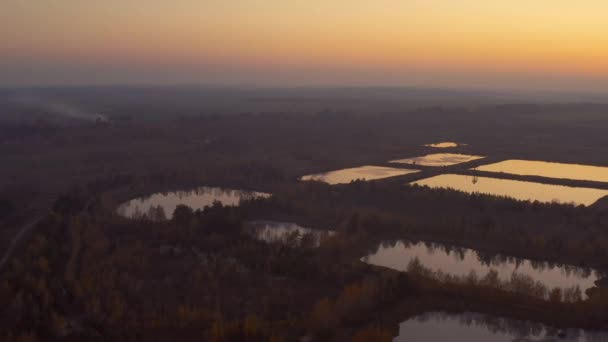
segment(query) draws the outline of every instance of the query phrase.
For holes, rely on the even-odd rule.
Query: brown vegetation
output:
[[[589,300],[582,300],[580,291],[547,289],[522,277],[500,283],[492,273],[455,279],[414,266],[405,274],[367,266],[357,259],[382,241],[407,238],[424,239],[475,248],[489,255],[501,254],[608,269],[608,212],[595,208],[519,202],[508,199],[405,186],[404,182],[438,172],[426,169],[418,175],[373,182],[334,186],[296,181],[303,174],[365,164],[382,164],[391,159],[421,154],[430,151],[421,145],[447,136],[470,144],[457,151],[490,155],[497,159],[511,157],[602,163],[608,145],[601,123],[606,119],[592,113],[579,117],[579,124],[572,130],[565,110],[550,117],[540,108],[527,106],[528,114],[514,114],[511,108],[492,108],[505,117],[467,109],[430,109],[378,116],[319,113],[308,116],[279,115],[184,118],[153,122],[120,122],[113,126],[59,126],[49,130],[31,129],[25,134],[2,137],[0,148],[4,167],[0,171],[0,225],[7,238],[31,210],[51,211],[0,275],[0,337],[9,341],[96,340],[143,341],[149,340],[290,341],[307,335],[320,340],[391,340],[397,322],[429,309],[474,310],[539,321],[562,327],[608,328],[608,291],[597,287],[588,292]],[[216,205],[197,212],[181,206],[167,221],[127,220],[113,214],[118,202],[150,192],[184,188],[195,185],[223,186],[273,192],[273,199],[250,201],[235,209]],[[263,243],[241,233],[242,223],[254,219],[293,220],[309,226],[334,228],[341,233],[324,241],[321,248]],[[49,206],[49,200],[55,192],[63,193]],[[539,137],[540,128],[551,133]],[[506,120],[525,117],[535,120]]]

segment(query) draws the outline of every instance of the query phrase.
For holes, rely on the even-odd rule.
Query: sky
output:
[[[594,91],[608,90],[608,2],[604,0],[521,0],[499,1],[476,0],[226,0],[1,0],[0,5],[0,85],[180,84],[185,83],[278,86],[448,86]]]

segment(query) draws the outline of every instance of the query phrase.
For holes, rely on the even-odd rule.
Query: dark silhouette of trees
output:
[[[6,221],[12,218],[16,215],[17,211],[17,209],[14,203],[8,198],[6,198],[0,197],[0,222]]]
[[[193,209],[185,205],[181,204],[175,208],[175,209],[172,215],[172,218],[175,223],[179,226],[189,226],[194,217],[194,213]]]
[[[55,201],[53,205],[53,211],[60,214],[64,215],[68,215],[75,214],[79,212],[84,209],[85,200],[79,196],[72,194],[65,194],[59,196]]]

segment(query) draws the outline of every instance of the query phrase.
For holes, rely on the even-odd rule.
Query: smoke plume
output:
[[[92,122],[101,121],[108,121],[107,117],[98,113],[91,112],[70,104],[41,98],[32,96],[21,96],[15,99],[18,103],[29,108],[36,109],[67,118],[78,120],[84,120]]]

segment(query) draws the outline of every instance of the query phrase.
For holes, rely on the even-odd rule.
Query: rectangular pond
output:
[[[467,155],[463,154],[443,153],[438,153],[436,154],[432,154],[420,157],[407,158],[405,159],[391,160],[390,163],[397,163],[406,164],[438,167],[439,166],[448,166],[455,165],[472,161],[484,158],[483,156]]]
[[[356,180],[364,180],[368,181],[404,175],[419,172],[419,170],[406,169],[375,166],[363,166],[359,167],[351,168],[304,176],[300,180],[307,181],[319,181],[334,185],[335,184],[346,184]]]
[[[567,203],[577,205],[583,205],[587,206],[591,205],[603,197],[608,196],[608,190],[545,184],[532,182],[482,177],[450,174],[441,175],[417,181],[410,183],[422,186],[428,186],[432,188],[447,188],[469,193],[478,193],[509,197],[519,200],[547,202]]]
[[[577,180],[603,182],[608,182],[608,167],[604,167],[587,165],[558,163],[553,162],[522,160],[507,160],[501,162],[485,165],[475,168],[476,170],[483,171],[512,174],[526,176],[539,176],[551,178]]]

